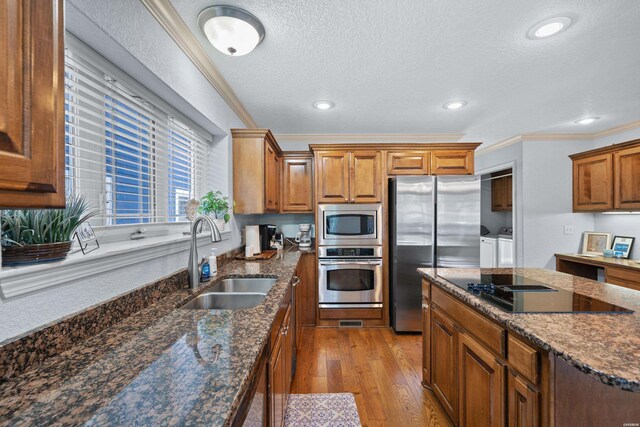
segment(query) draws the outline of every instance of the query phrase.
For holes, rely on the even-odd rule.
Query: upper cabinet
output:
[[[436,150],[431,153],[431,175],[470,175],[474,173],[474,150]]]
[[[284,152],[282,162],[282,196],[281,211],[294,213],[313,212],[313,158],[310,152]]]
[[[387,153],[387,171],[388,175],[429,175],[430,171],[430,157],[431,153],[418,151],[414,152],[408,151],[391,151]]]
[[[640,140],[635,140],[569,156],[573,162],[573,212],[611,211],[616,210],[640,210]]]
[[[64,174],[64,22],[63,1],[5,0],[0,3],[0,55],[4,58],[0,66],[0,160],[0,208],[24,207],[28,208],[65,207]]]
[[[382,153],[378,151],[350,151],[337,150],[333,151],[320,151],[316,153],[316,167],[318,203],[379,203],[382,199]]]
[[[511,170],[492,174],[491,189],[491,210],[494,212],[512,212],[512,179]]]
[[[233,141],[233,192],[235,205],[234,212],[240,214],[258,214],[270,212],[278,212],[279,208],[280,186],[280,160],[282,153],[269,129],[232,129]]]
[[[614,208],[624,210],[640,210],[640,142],[638,145],[617,151],[613,153],[614,175]]]

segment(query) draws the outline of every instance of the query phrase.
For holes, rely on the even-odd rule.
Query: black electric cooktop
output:
[[[601,300],[561,289],[553,288],[539,281],[516,274],[466,274],[442,272],[438,276],[475,295],[484,301],[507,312],[518,313],[594,313],[627,314],[633,313],[633,311]]]

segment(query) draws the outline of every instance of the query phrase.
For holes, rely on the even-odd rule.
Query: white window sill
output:
[[[89,276],[99,274],[156,258],[188,250],[191,236],[186,236],[181,233],[154,237],[149,237],[139,240],[130,240],[101,244],[99,248],[85,255],[80,251],[70,254],[65,260],[57,262],[36,264],[27,266],[0,268],[0,297],[4,299],[11,298],[21,295]],[[198,245],[204,244],[210,240],[210,232],[198,234]],[[226,230],[221,232],[223,240],[231,239],[232,230]]]

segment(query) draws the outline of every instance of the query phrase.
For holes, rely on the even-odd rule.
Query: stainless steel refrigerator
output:
[[[390,280],[391,314],[392,326],[396,332],[421,332],[421,279],[416,270],[420,267],[453,267],[468,268],[479,267],[480,253],[480,176],[400,176],[389,180],[389,202]]]

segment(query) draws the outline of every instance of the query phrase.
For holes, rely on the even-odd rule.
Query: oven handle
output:
[[[322,261],[318,264],[321,266],[344,265],[382,265],[382,260],[372,260],[370,261],[326,261],[324,262]]]

